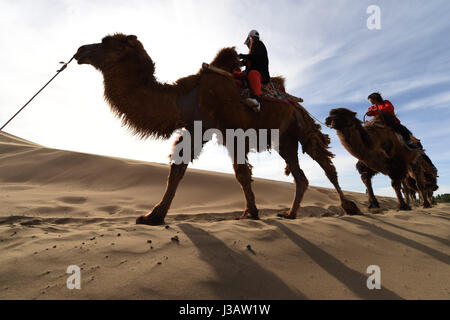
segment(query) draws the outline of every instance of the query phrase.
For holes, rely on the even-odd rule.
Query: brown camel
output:
[[[423,179],[425,184],[426,196],[430,204],[435,205],[436,203],[433,194],[439,188],[437,184],[437,180],[438,176],[436,169],[427,161],[423,157],[419,157],[419,165],[423,170]],[[403,183],[403,190],[405,197],[411,199],[416,204],[416,198],[415,194],[419,192],[415,178],[414,178],[409,171],[407,176]],[[423,203],[420,204],[423,205]]]
[[[398,198],[400,210],[411,210],[409,203],[409,197],[404,201],[401,191],[402,183],[406,178],[408,174],[414,177],[424,207],[428,208],[430,205],[426,192],[423,176],[423,170],[420,164],[421,154],[422,151],[409,149],[405,144],[401,142],[394,131],[390,129],[389,125],[394,119],[390,114],[382,113],[367,125],[363,126],[361,121],[356,118],[356,113],[344,108],[332,109],[329,116],[326,120],[326,124],[337,130],[337,133],[344,147],[354,156],[359,160],[356,166],[361,176],[362,181],[366,186],[369,198],[369,208],[380,208],[379,204],[374,194],[371,181],[374,175],[381,173],[387,175],[391,178],[393,188]]]
[[[90,64],[103,73],[105,98],[116,115],[136,134],[142,138],[150,137],[169,138],[176,130],[184,128],[189,132],[194,132],[194,121],[202,121],[202,133],[213,128],[225,133],[225,129],[279,129],[279,152],[287,164],[286,172],[292,173],[296,184],[295,197],[291,209],[281,216],[291,219],[295,219],[308,182],[298,163],[298,142],[302,142],[303,150],[319,163],[338,192],[342,207],[347,214],[359,214],[359,210],[353,202],[346,199],[339,185],[335,168],[331,160],[333,156],[328,150],[329,140],[328,136],[321,133],[320,128],[300,106],[296,107],[288,103],[263,100],[261,113],[255,113],[246,106],[240,95],[240,89],[233,78],[207,70],[200,70],[197,74],[177,80],[174,84],[161,84],[154,77],[155,65],[136,36],[132,35],[115,34],[104,38],[101,43],[86,45],[79,48],[75,58],[79,64]],[[179,184],[185,173],[188,163],[177,164],[172,162],[164,196],[151,212],[138,218],[136,222],[140,224],[158,225],[163,223]],[[258,211],[252,189],[251,166],[248,162],[240,163],[232,156],[235,175],[243,190],[246,201],[246,207],[241,218],[258,219]],[[219,52],[211,65],[230,72],[239,67],[240,63],[236,50],[232,48],[225,48]],[[199,154],[192,150],[189,161],[194,160]],[[266,149],[271,145],[260,145],[258,151]],[[180,136],[175,145],[183,141],[183,136]],[[245,152],[249,151],[248,140]],[[192,140],[191,147],[196,143]]]

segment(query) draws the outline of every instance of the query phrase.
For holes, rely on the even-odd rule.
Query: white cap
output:
[[[249,33],[247,38],[244,44],[247,45],[248,45],[249,41],[250,43],[250,39],[251,37],[255,37],[259,38],[259,32],[256,30],[251,30]]]

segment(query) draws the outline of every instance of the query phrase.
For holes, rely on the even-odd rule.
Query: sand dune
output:
[[[367,212],[365,194],[347,193],[366,214],[361,217],[343,217],[335,191],[311,186],[306,193],[300,219],[288,222],[277,218],[275,214],[290,207],[294,189],[292,184],[255,178],[254,189],[262,217],[260,221],[234,221],[244,206],[243,193],[232,175],[190,169],[181,184],[167,219],[168,227],[138,226],[134,224],[136,216],[149,211],[162,195],[168,170],[166,165],[51,149],[2,132],[0,139],[0,299],[308,299],[450,299],[450,205],[442,205],[426,210],[417,208],[409,212],[397,212],[395,199],[380,197],[380,204],[385,210],[374,214]],[[69,290],[66,286],[68,265],[77,265],[82,268],[82,290]],[[371,265],[381,266],[382,290],[368,290],[366,268]]]

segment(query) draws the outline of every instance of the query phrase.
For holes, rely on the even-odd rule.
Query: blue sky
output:
[[[395,105],[399,118],[422,142],[439,171],[439,193],[450,193],[450,153],[446,140],[450,133],[450,0],[417,1],[413,0],[383,1],[324,0],[292,1],[239,1],[235,0],[205,1],[196,0],[150,1],[4,1],[0,2],[0,59],[1,63],[0,90],[0,123],[6,121],[42,85],[52,76],[58,67],[58,61],[69,59],[80,45],[99,41],[104,35],[117,32],[137,35],[156,64],[156,75],[160,81],[169,82],[196,72],[204,61],[210,61],[221,47],[235,45],[240,52],[245,52],[244,40],[249,30],[258,29],[268,49],[271,75],[285,75],[290,92],[305,99],[305,107],[322,121],[333,107],[346,107],[356,111],[361,117],[369,106],[366,98],[370,92],[379,91]],[[128,133],[113,116],[103,99],[102,76],[91,67],[73,64],[16,119],[7,127],[6,131],[49,147],[164,163],[168,163],[171,141],[140,141]],[[356,161],[341,145],[334,131],[323,128],[331,137],[341,184],[344,189],[364,192],[364,187],[354,167]],[[292,181],[283,175],[284,163],[278,155],[263,153],[250,156],[256,177]],[[200,158],[192,167],[232,173],[231,163],[223,148],[209,144]],[[331,187],[322,171],[308,156],[300,155],[301,165],[312,185]],[[366,12],[368,5],[378,5],[381,9],[381,30],[368,30],[366,23],[369,16]],[[374,180],[376,194],[394,195],[387,177],[377,176]]]

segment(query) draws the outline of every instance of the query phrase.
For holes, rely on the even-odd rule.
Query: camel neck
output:
[[[135,134],[143,138],[150,137],[148,136],[167,138],[177,129],[177,124],[180,119],[180,113],[176,103],[176,98],[171,86],[158,83],[149,69],[141,66],[128,66],[117,67],[112,70],[103,71],[105,92],[105,97],[112,109],[118,117],[122,119],[123,124],[130,128]]]
[[[370,153],[366,144],[363,140],[361,134],[360,130],[365,130],[363,127],[359,128],[360,127],[345,128],[337,132],[339,137],[342,142],[344,146],[351,154],[359,159],[364,160]]]

